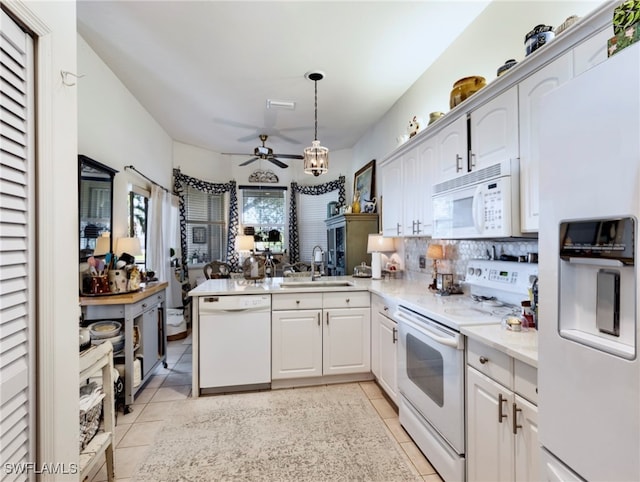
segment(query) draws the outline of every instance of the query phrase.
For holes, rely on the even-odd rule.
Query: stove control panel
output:
[[[504,261],[476,260],[470,260],[468,266],[465,280],[467,284],[480,287],[489,288],[526,294],[533,281],[538,274],[538,265],[533,263],[523,263]]]

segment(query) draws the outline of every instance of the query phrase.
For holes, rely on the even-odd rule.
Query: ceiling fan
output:
[[[254,149],[254,157],[240,164],[240,166],[245,166],[259,159],[266,160],[282,168],[286,168],[289,166],[278,159],[278,158],[293,159],[303,159],[303,155],[289,154],[274,154],[272,149],[264,145],[269,136],[265,134],[260,134],[259,138],[262,142],[262,146],[259,146]],[[224,153],[230,155],[243,155],[245,154],[228,153]]]

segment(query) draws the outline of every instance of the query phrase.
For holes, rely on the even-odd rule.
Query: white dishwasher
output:
[[[227,296],[204,296],[199,298],[199,374],[200,388],[203,393],[268,388],[271,381],[271,295],[229,295]]]

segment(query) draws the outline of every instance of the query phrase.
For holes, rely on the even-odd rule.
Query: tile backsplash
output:
[[[517,256],[523,256],[529,253],[538,253],[538,243],[537,239],[477,240],[437,240],[439,239],[423,238],[396,238],[397,257],[402,261],[405,279],[411,279],[430,283],[432,279],[432,260],[427,259],[425,268],[419,268],[419,258],[426,255],[428,244],[433,243],[443,244],[445,251],[445,259],[438,261],[438,272],[454,274],[454,283],[464,280],[467,264],[470,259],[487,259],[492,252],[494,245],[497,256],[503,254]]]

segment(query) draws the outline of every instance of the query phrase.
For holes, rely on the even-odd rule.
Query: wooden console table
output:
[[[103,320],[123,320],[125,341],[124,350],[120,353],[116,353],[113,357],[124,356],[125,378],[124,383],[125,389],[124,414],[128,413],[138,390],[140,390],[148,380],[156,367],[160,362],[166,369],[166,294],[167,282],[159,282],[145,286],[139,291],[120,295],[106,296],[80,296],[80,304],[85,322]],[[134,362],[137,358],[141,360],[141,379],[138,385],[134,387]],[[134,340],[134,326],[139,335],[140,340]]]

